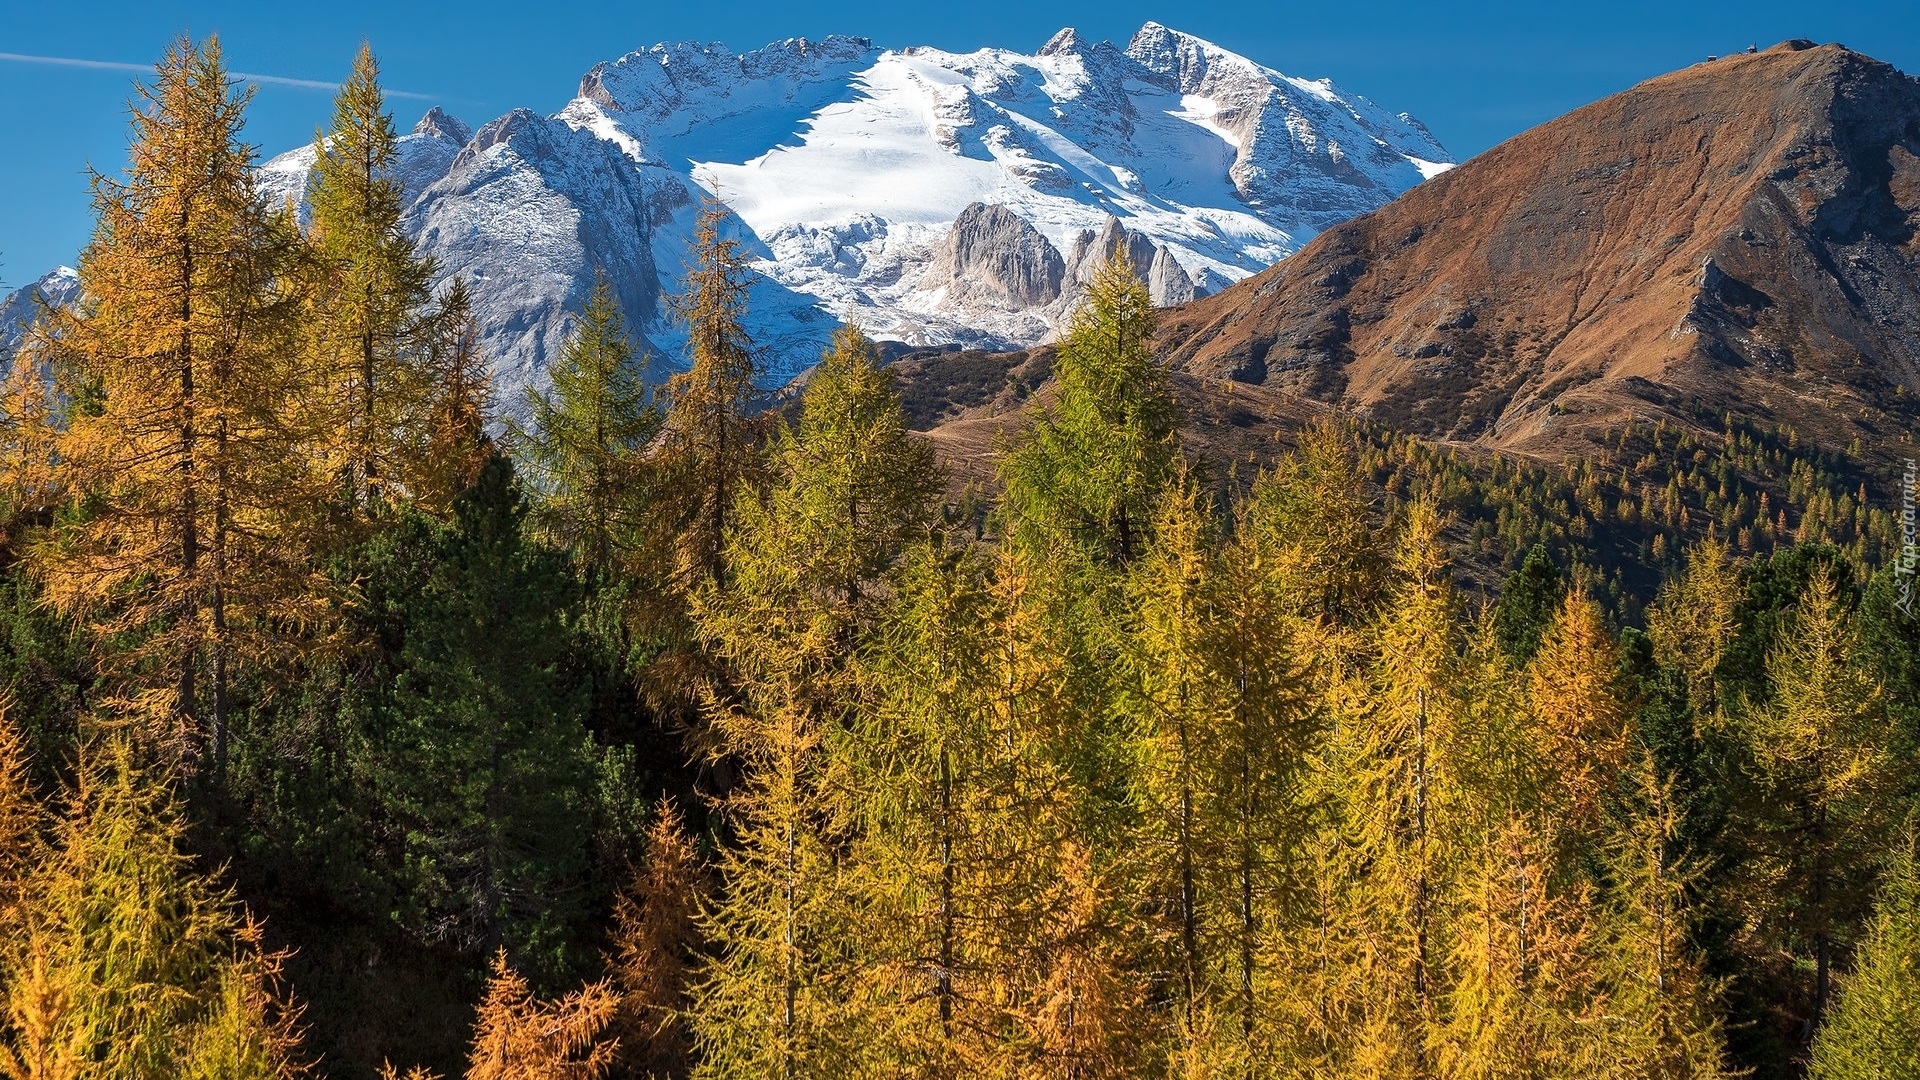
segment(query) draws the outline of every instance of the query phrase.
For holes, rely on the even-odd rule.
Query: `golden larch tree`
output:
[[[641,1076],[684,1077],[690,1064],[690,1039],[686,1026],[687,990],[699,943],[696,921],[705,895],[702,867],[676,806],[665,800],[657,808],[647,835],[643,860],[629,885],[616,897],[610,969],[620,996],[614,1027],[620,1041],[620,1060]]]
[[[114,704],[141,716],[191,756],[205,742],[217,769],[226,755],[229,667],[267,651],[285,628],[303,621],[311,591],[299,570],[300,535],[284,513],[309,481],[285,421],[298,379],[292,357],[299,304],[289,287],[295,246],[285,218],[270,215],[255,193],[251,149],[239,140],[247,93],[233,88],[217,38],[198,46],[182,38],[171,47],[135,106],[131,161],[124,180],[94,177],[95,235],[79,261],[83,303],[55,314],[52,358],[67,405],[54,450],[62,487],[78,510],[36,545],[34,561],[50,602],[87,622],[101,648],[113,650]]]
[[[616,1044],[606,1033],[617,1009],[618,995],[607,982],[594,982],[551,1002],[536,997],[524,977],[510,967],[503,950],[494,956],[490,981],[478,1007],[475,1036],[469,1053],[467,1080],[598,1080],[606,1075],[613,1062]]]

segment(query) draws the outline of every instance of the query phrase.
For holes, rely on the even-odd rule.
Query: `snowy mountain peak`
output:
[[[79,278],[75,268],[62,265],[56,268],[35,281],[0,299],[0,371],[4,371],[27,336],[33,324],[45,309],[69,304],[79,299]]]
[[[1042,57],[1078,52],[1084,45],[1075,28],[1067,27],[1060,30],[1043,45],[1036,55]]]
[[[427,112],[415,126],[410,134],[417,137],[425,137],[449,140],[463,144],[472,139],[472,130],[463,122],[447,113],[436,105]]]
[[[877,52],[869,39],[835,35],[816,41],[804,38],[787,39],[744,54],[733,54],[722,43],[662,43],[595,66],[582,80],[578,97],[609,111],[626,114],[639,127],[682,121],[687,125],[670,134],[685,134],[695,121],[709,122],[734,118],[789,98],[802,87],[844,75]],[[695,105],[702,107],[699,114],[688,110]]]
[[[1158,74],[1175,76],[1181,86],[1190,88],[1199,84],[1211,64],[1224,64],[1251,72],[1263,70],[1261,65],[1201,38],[1149,21],[1130,39],[1125,53],[1146,68]]]
[[[1149,22],[1122,48],[1063,28],[1033,55],[990,47],[963,54],[925,47],[883,49],[863,37],[794,38],[738,54],[717,43],[661,43],[592,67],[571,103],[552,117],[517,109],[474,130],[436,109],[402,139],[395,173],[409,196],[405,225],[446,276],[465,276],[506,403],[518,403],[516,384],[541,381],[598,272],[607,273],[632,323],[667,366],[678,365],[683,332],[664,317],[663,294],[675,292],[700,201],[718,197],[760,274],[749,303],[769,380],[784,380],[810,365],[841,320],[857,320],[872,336],[915,344],[1026,345],[1049,339],[1065,322],[1096,259],[1122,239],[1158,303],[1177,303],[1260,271],[1329,226],[1380,206],[1449,162],[1427,129],[1323,81],[1295,79],[1196,37]],[[271,197],[302,199],[314,156],[309,145],[266,163],[260,185]]]

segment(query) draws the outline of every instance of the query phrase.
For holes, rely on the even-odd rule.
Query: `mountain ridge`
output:
[[[1080,278],[1070,272],[1043,301],[1016,290],[954,288],[955,224],[995,207],[1030,229],[1006,274],[1026,278],[1120,228],[1164,303],[1207,293],[1264,268],[1328,225],[1378,205],[1449,164],[1446,153],[1421,124],[1321,81],[1293,78],[1193,36],[1150,22],[1123,48],[1063,29],[1032,55],[992,47],[959,54],[923,47],[885,49],[866,38],[790,39],[737,55],[719,44],[657,44],[593,66],[566,107],[548,116],[520,108],[473,127],[435,107],[401,139],[395,173],[408,193],[403,227],[440,266],[439,287],[456,274],[470,279],[481,339],[509,409],[557,353],[597,272],[605,272],[660,373],[680,363],[684,340],[660,301],[677,291],[694,217],[715,192],[755,262],[750,314],[769,383],[784,382],[815,361],[837,325],[852,318],[873,336],[910,345],[1021,346],[1050,338],[1072,306]],[[309,144],[262,164],[259,189],[273,202],[303,200],[315,155]]]
[[[1271,385],[1417,433],[1548,458],[1579,452],[1612,429],[1637,422],[1713,427],[1728,410],[1841,447],[1856,439],[1885,453],[1910,432],[1920,385],[1920,242],[1920,81],[1844,48],[1795,41],[1662,75],[1512,138],[1385,207],[1328,230],[1283,264],[1169,315],[1161,341],[1169,363],[1200,376]]]

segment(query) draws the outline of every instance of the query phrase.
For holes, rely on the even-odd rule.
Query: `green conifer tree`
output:
[[[313,358],[321,394],[316,420],[329,467],[344,482],[344,494],[364,512],[389,486],[402,495],[422,464],[403,452],[416,441],[408,434],[429,421],[427,402],[433,392],[424,358],[431,330],[429,286],[435,270],[432,260],[420,257],[400,225],[405,193],[391,171],[397,159],[397,137],[379,85],[379,68],[369,46],[363,44],[335,99],[330,130],[316,137],[313,175],[309,193],[314,279],[308,286]]]
[[[1005,457],[1002,468],[1010,537],[1028,550],[1045,550],[1061,544],[1096,563],[1122,567],[1147,549],[1153,511],[1179,460],[1177,414],[1164,371],[1152,354],[1151,343],[1156,322],[1151,299],[1123,249],[1117,247],[1096,274],[1059,345],[1054,365],[1055,398],[1027,440]]]
[[[1841,981],[1838,1000],[1821,1027],[1813,1047],[1809,1075],[1814,1080],[1884,1080],[1920,1074],[1920,1042],[1914,1035],[1920,1028],[1920,879],[1909,839],[1892,859],[1871,924],[1857,950],[1852,972]]]
[[[354,768],[374,808],[373,836],[398,897],[393,916],[414,937],[478,957],[504,946],[520,967],[551,976],[579,961],[574,936],[587,862],[593,745],[583,722],[584,696],[564,667],[568,644],[562,620],[579,596],[562,557],[525,537],[526,507],[507,458],[496,453],[472,488],[456,502],[451,525],[405,509],[354,553],[341,572],[357,583],[350,614],[356,636],[372,643],[361,687],[345,698]]]
[[[991,914],[1004,896],[996,895],[1016,828],[1010,783],[1017,740],[996,740],[991,722],[990,640],[995,614],[980,560],[969,549],[922,544],[907,551],[897,578],[897,591],[881,632],[859,673],[873,704],[858,713],[844,749],[851,781],[867,794],[852,806],[858,838],[849,885],[856,921],[848,928],[873,986],[861,1002],[873,1038],[887,1045],[895,1070],[952,1078],[994,1066],[1004,1020],[995,1009]]]
[[[530,426],[513,425],[511,444],[531,487],[533,525],[556,546],[573,554],[576,564],[596,580],[615,578],[632,557],[648,516],[649,445],[661,431],[662,417],[652,401],[627,334],[623,314],[605,276],[600,274],[560,357],[550,366],[551,391],[527,390]]]
[[[689,608],[697,591],[727,586],[727,546],[737,504],[749,499],[761,481],[761,443],[766,419],[757,412],[754,345],[744,325],[751,276],[739,242],[721,234],[726,212],[715,204],[703,208],[698,219],[684,293],[673,300],[672,311],[688,328],[689,370],[673,375],[661,390],[666,409],[655,461],[662,509],[639,556],[643,570],[654,581],[638,591],[628,616],[635,657],[645,662],[637,673],[642,697],[655,712],[700,742],[706,737],[700,713],[708,696],[727,694],[728,678],[719,660],[702,647]]]
[[[1539,646],[1541,637],[1559,609],[1564,589],[1560,570],[1547,551],[1545,545],[1536,543],[1527,553],[1521,566],[1506,578],[1494,611],[1495,629],[1501,643],[1516,664],[1525,664]]]

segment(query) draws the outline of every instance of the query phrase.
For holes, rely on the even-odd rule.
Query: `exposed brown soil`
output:
[[[1018,443],[1053,398],[1051,346],[1005,354],[978,352],[909,352],[890,365],[913,427],[926,432],[956,494],[971,485],[983,491],[996,491],[999,456],[1006,446]],[[1296,433],[1312,417],[1331,411],[1328,405],[1302,397],[1283,385],[1261,386],[1176,371],[1170,385],[1184,418],[1182,440],[1188,452],[1223,478],[1241,462],[1262,462],[1292,445]]]
[[[1166,314],[1161,344],[1175,368],[1216,385],[1228,380],[1355,412],[1412,432],[1550,460],[1586,452],[1604,430],[1635,418],[1719,429],[1726,411],[1765,424],[1791,424],[1814,443],[1840,449],[1857,437],[1871,456],[1892,458],[1913,431],[1920,385],[1920,81],[1842,47],[1795,42],[1666,74],[1522,134],[1374,212],[1323,233],[1299,253],[1254,279]],[[978,436],[942,427],[938,438],[973,444]]]

